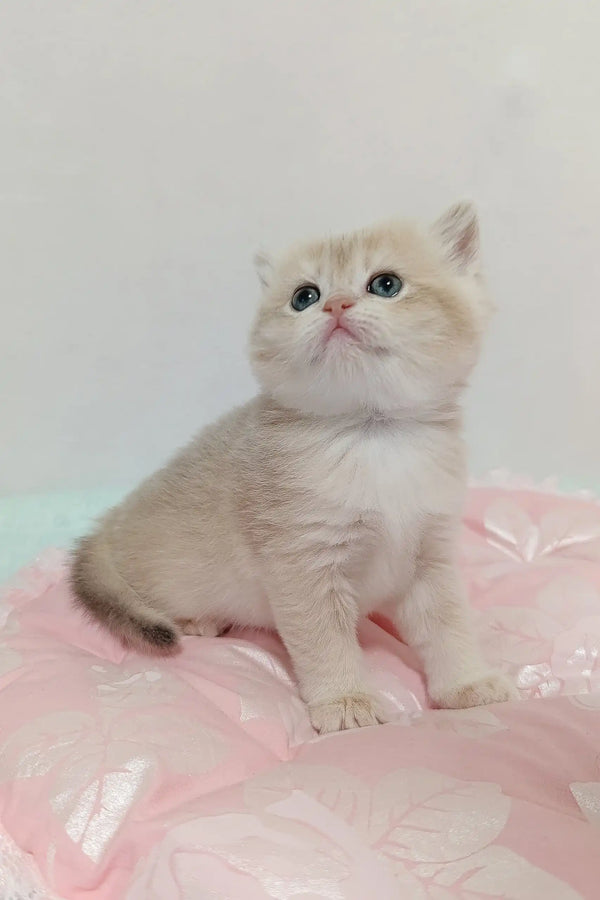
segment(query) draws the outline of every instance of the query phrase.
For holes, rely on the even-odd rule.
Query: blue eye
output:
[[[320,298],[320,291],[315,285],[305,285],[300,287],[294,292],[291,302],[292,308],[297,311],[302,311],[308,307],[318,302]]]
[[[382,273],[372,279],[367,288],[368,292],[384,298],[392,298],[398,295],[403,286],[402,280],[396,275],[392,273]]]

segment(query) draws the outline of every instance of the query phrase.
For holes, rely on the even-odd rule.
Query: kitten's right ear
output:
[[[473,206],[469,203],[464,202],[456,204],[446,211],[434,224],[432,230],[440,244],[445,256],[455,269],[462,273],[476,274],[479,268],[479,230],[477,214]]]
[[[273,270],[273,264],[271,258],[263,251],[258,251],[254,257],[254,262],[257,273],[262,286],[265,289],[269,288],[271,282]]]

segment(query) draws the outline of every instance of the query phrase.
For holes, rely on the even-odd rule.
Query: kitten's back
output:
[[[105,516],[94,533],[80,541],[75,550],[71,570],[71,585],[77,603],[89,616],[102,624],[127,646],[164,655],[177,651],[180,633],[174,619],[191,617],[204,586],[211,583],[218,592],[222,580],[224,556],[240,556],[235,523],[235,491],[244,461],[240,443],[251,429],[257,402],[253,401],[205,429],[164,467],[149,478]]]

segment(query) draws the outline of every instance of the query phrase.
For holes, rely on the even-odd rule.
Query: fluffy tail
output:
[[[81,540],[76,548],[72,562],[70,580],[77,604],[92,618],[102,624],[126,646],[148,653],[170,655],[179,649],[179,632],[174,624],[146,605],[143,600],[115,569],[109,550],[101,535],[94,535]]]

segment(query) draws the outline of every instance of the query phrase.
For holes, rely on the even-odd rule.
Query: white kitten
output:
[[[357,619],[394,599],[399,631],[421,654],[431,697],[440,706],[462,707],[509,699],[514,689],[483,663],[471,632],[463,589],[456,565],[456,546],[466,478],[458,399],[477,355],[490,308],[480,277],[477,218],[470,206],[456,206],[427,233],[405,225],[392,224],[296,247],[274,265],[262,257],[258,262],[264,294],[251,337],[251,359],[263,393],[209,428],[104,518],[98,530],[79,544],[73,563],[72,584],[79,603],[127,644],[146,651],[168,653],[177,649],[180,633],[214,635],[230,624],[276,627],[288,649],[315,728],[324,732],[386,720],[366,683],[356,633]]]

